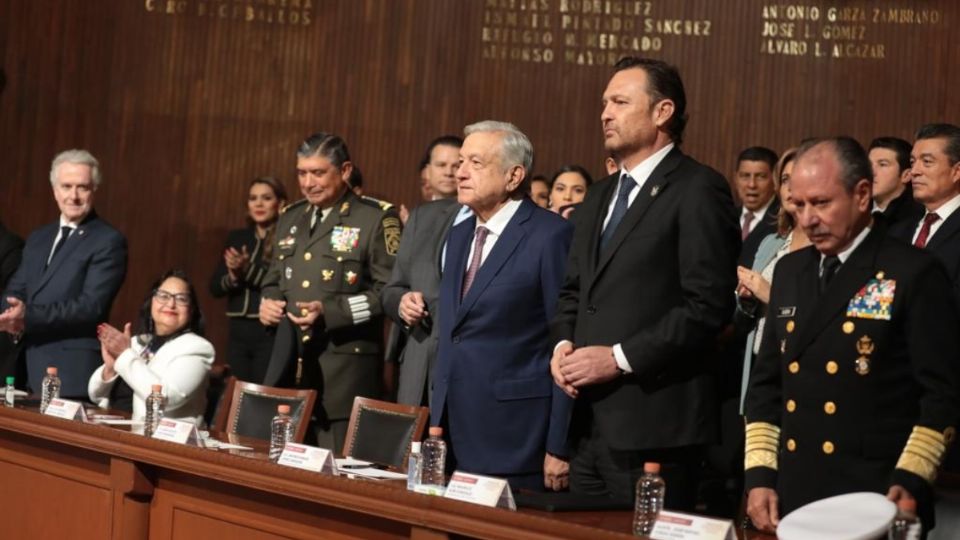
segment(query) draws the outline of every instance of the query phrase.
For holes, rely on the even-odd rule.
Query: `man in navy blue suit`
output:
[[[85,150],[68,150],[57,155],[52,164],[50,176],[54,197],[60,209],[59,221],[39,228],[30,235],[23,250],[22,262],[5,290],[0,317],[0,329],[24,341],[29,387],[37,393],[47,366],[57,366],[62,383],[61,396],[86,398],[88,378],[101,363],[100,344],[96,337],[96,325],[107,320],[111,305],[125,277],[127,260],[126,240],[119,232],[99,218],[93,210],[94,196],[100,182],[99,164],[95,157]]]
[[[459,470],[505,478],[516,488],[560,490],[567,486],[566,438],[573,401],[552,383],[549,364],[551,353],[548,325],[554,312],[573,228],[562,218],[538,207],[523,195],[534,156],[530,140],[511,123],[487,121],[467,126],[457,174],[459,202],[471,208],[475,215],[452,228],[448,237],[446,259],[439,296],[439,348],[433,374],[432,424],[445,426],[451,454]]]

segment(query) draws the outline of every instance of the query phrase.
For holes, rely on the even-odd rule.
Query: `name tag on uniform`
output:
[[[796,306],[790,306],[788,307],[777,307],[777,318],[790,318],[795,316],[796,312]]]
[[[334,251],[345,252],[349,252],[358,247],[359,241],[360,229],[355,227],[343,226],[336,226],[333,230],[331,236],[331,247]]]
[[[892,315],[892,304],[895,296],[896,280],[892,279],[872,279],[849,301],[846,313],[846,317],[880,320],[890,320]]]

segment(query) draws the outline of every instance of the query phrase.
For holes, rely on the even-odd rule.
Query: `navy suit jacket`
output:
[[[461,301],[461,292],[477,218],[473,217],[452,228],[448,237],[446,266],[441,279],[439,305],[439,346],[433,374],[434,388],[430,421],[437,426],[446,413],[447,434],[459,469],[469,472],[505,476],[542,472],[545,451],[565,457],[568,427],[573,403],[551,379],[549,364],[552,353],[548,325],[554,313],[573,227],[559,216],[536,206],[525,198],[480,268],[466,297]]]
[[[99,342],[96,337],[96,325],[108,320],[111,305],[125,277],[127,261],[126,240],[119,232],[91,212],[70,236],[47,267],[47,261],[59,229],[59,221],[43,226],[32,233],[27,239],[20,266],[9,283],[3,299],[3,309],[7,308],[6,297],[13,296],[26,303],[24,338],[28,381],[33,391],[38,392],[47,366],[57,366],[62,383],[61,396],[86,398],[88,378],[102,362]]]

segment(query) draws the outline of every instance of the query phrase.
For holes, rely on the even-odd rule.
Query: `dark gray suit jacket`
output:
[[[404,404],[419,405],[423,402],[423,392],[437,352],[438,320],[437,310],[438,306],[442,248],[450,228],[460,208],[454,199],[445,199],[421,205],[412,211],[406,225],[390,280],[382,290],[380,296],[385,314],[392,318],[406,336],[406,343],[399,357],[400,373],[397,401]],[[414,327],[408,328],[399,315],[398,309],[402,296],[409,291],[418,291],[422,293],[430,316]]]

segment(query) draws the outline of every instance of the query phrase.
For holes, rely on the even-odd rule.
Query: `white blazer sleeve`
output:
[[[101,408],[110,408],[110,403],[109,395],[118,376],[115,374],[111,379],[104,381],[102,377],[104,367],[102,364],[91,376],[88,382],[88,395],[91,401]]]
[[[162,384],[169,410],[175,408],[195,392],[204,389],[209,370],[214,361],[214,349],[210,342],[194,334],[184,334],[164,344],[155,354],[149,363],[130,348],[117,358],[115,369],[131,388],[138,398],[145,399],[150,393],[152,384]]]

